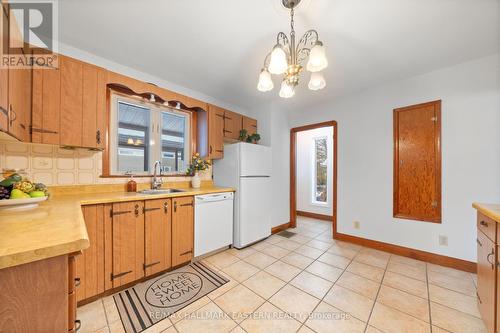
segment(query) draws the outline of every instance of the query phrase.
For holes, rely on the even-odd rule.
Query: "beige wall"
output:
[[[102,170],[102,152],[91,151],[86,149],[79,149],[69,150],[50,145],[31,144],[12,142],[0,142],[0,170],[7,169],[25,169],[29,179],[35,182],[41,182],[48,185],[103,184],[119,184],[124,183],[129,180],[126,178],[100,178]],[[190,180],[190,177],[164,177],[170,181],[183,181]],[[203,180],[211,180],[211,170],[202,176]],[[137,182],[149,182],[150,178],[135,178]]]

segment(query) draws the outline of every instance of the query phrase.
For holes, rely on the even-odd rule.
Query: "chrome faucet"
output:
[[[157,190],[161,188],[163,182],[162,179],[162,162],[158,160],[159,161],[155,161],[153,168],[153,176],[151,184],[151,189],[153,190]],[[159,171],[159,176],[158,178],[157,171],[158,169]]]

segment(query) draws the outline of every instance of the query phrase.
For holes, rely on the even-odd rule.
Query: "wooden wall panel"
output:
[[[440,101],[436,101],[397,109],[394,110],[394,192],[393,203],[394,217],[400,218],[440,223],[441,219],[441,162],[440,139]]]

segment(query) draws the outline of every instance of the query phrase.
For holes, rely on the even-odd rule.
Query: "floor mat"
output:
[[[114,299],[120,315],[121,320],[127,333],[138,333],[150,327],[223,285],[230,281],[200,262],[195,262],[134,286],[114,295]]]

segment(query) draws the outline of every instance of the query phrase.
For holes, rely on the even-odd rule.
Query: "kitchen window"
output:
[[[190,153],[190,136],[191,114],[187,112],[133,98],[128,98],[121,95],[113,95],[111,111],[110,142],[110,171],[112,175],[123,175],[127,174],[142,175],[148,175],[152,173],[152,164],[158,160],[162,161],[163,173],[168,174],[180,174],[186,171]]]
[[[313,162],[314,164],[312,169],[313,176],[312,203],[315,204],[326,205],[328,201],[327,192],[328,194],[328,153],[328,144],[327,137],[320,137],[318,138],[313,139],[314,148],[313,146],[314,157]]]

